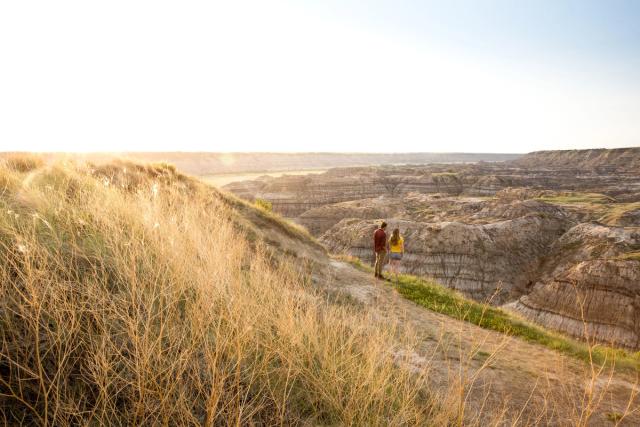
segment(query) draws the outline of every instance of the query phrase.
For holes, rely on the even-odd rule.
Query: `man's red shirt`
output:
[[[374,236],[374,251],[377,251],[375,252],[386,250],[386,243],[387,239],[385,231],[380,228],[375,231]]]

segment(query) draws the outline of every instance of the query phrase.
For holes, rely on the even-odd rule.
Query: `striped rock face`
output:
[[[543,268],[543,273],[528,295],[523,295],[515,305],[516,309],[528,318],[545,326],[579,338],[589,337],[599,342],[635,349],[640,348],[640,251],[640,228],[609,227],[591,223],[574,226],[554,244]]]
[[[405,256],[402,262],[402,271],[409,273],[432,278],[439,283],[456,290],[473,299],[500,304],[515,300],[526,292],[536,280],[539,268],[553,243],[564,231],[567,222],[559,218],[528,215],[523,217],[486,224],[467,224],[456,222],[426,223],[398,220],[389,220],[390,229],[398,226],[405,239]],[[369,220],[346,219],[337,224],[319,238],[333,252],[350,254],[371,263],[373,257],[371,236],[378,222]]]
[[[597,341],[635,349],[639,348],[640,277],[640,148],[609,150],[575,150],[530,153],[514,161],[489,163],[400,165],[337,168],[317,175],[270,177],[228,185],[227,189],[248,200],[265,199],[271,202],[275,211],[303,225],[332,252],[350,254],[370,263],[373,259],[372,234],[382,219],[389,223],[389,230],[399,226],[407,243],[401,269],[405,272],[430,278],[471,298],[507,307],[542,325],[583,339],[587,335]]]
[[[567,219],[550,216],[527,215],[523,217],[486,224],[467,224],[456,222],[424,223],[404,220],[388,220],[390,229],[399,227],[405,239],[405,253],[401,267],[402,272],[428,277],[473,299],[499,305],[505,304],[536,323],[581,339],[587,337],[598,342],[633,349],[640,349],[640,229],[605,226],[593,223],[585,223],[569,228]],[[321,236],[320,240],[331,252],[349,254],[372,264],[373,254],[371,236],[380,221],[351,218],[340,221]]]

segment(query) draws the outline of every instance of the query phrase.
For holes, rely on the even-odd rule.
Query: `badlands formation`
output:
[[[371,236],[378,223],[384,218],[392,228],[399,227],[406,240],[406,254],[402,264],[405,272],[430,278],[471,298],[506,307],[537,323],[578,338],[585,338],[585,334],[599,342],[640,350],[640,148],[610,150],[584,150],[536,152],[511,161],[490,163],[413,165],[337,168],[320,175],[270,177],[230,184],[225,188],[248,200],[263,199],[271,202],[275,211],[307,227],[331,252],[349,254],[368,262],[372,261]]]

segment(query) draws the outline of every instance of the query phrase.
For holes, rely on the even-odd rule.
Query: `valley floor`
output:
[[[391,351],[416,371],[428,370],[430,381],[443,396],[458,396],[453,406],[464,406],[465,424],[572,425],[640,425],[638,376],[629,372],[613,372],[610,368],[602,370],[544,347],[475,326],[425,309],[399,295],[388,282],[380,281],[342,261],[331,260],[322,274],[314,278],[330,292],[345,296],[357,305],[373,312],[376,316],[402,325],[402,334],[415,334],[418,344],[416,351],[407,358],[404,350],[396,348],[390,342]]]

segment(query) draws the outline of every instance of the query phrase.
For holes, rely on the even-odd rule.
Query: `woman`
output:
[[[398,278],[400,263],[404,253],[404,240],[400,233],[398,228],[395,228],[389,241],[390,253],[390,268],[392,273],[395,273],[397,282]]]

